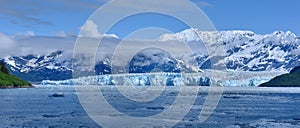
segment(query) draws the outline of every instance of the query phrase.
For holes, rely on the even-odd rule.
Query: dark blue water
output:
[[[269,88],[231,88],[225,88],[225,90],[215,112],[205,122],[201,123],[199,122],[198,117],[205,99],[206,93],[199,93],[199,95],[194,106],[181,122],[174,127],[240,127],[244,128],[253,127],[300,127],[300,112],[299,108],[300,104],[300,89],[296,88]],[[78,100],[75,90],[71,87],[40,87],[25,89],[4,89],[0,90],[0,127],[54,127],[100,127],[85,112]],[[171,100],[167,99],[158,103],[149,102],[149,105],[131,105],[131,107],[121,107],[127,102],[119,102],[125,97],[111,96],[106,99],[109,100],[114,100],[117,102],[110,102],[111,104],[115,104],[118,110],[132,116],[138,116],[156,114],[164,109],[165,104],[170,104]],[[54,93],[64,93],[64,97],[50,97]],[[177,96],[176,94],[168,93],[168,98]]]

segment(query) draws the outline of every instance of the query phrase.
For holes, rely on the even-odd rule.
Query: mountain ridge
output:
[[[256,34],[250,31],[239,31],[241,30],[233,31],[200,31],[196,29],[191,28],[178,33],[172,34],[166,34],[161,36],[160,39],[162,41],[168,41],[177,40],[185,42],[200,41],[207,42],[206,44],[213,49],[217,49],[219,47],[223,48],[226,52],[226,56],[222,61],[226,63],[227,69],[233,70],[252,71],[275,70],[290,71],[294,67],[300,65],[300,61],[298,61],[300,58],[300,41],[295,34],[289,31],[285,32],[281,31],[274,31],[273,33],[264,35]]]
[[[224,48],[225,55],[219,59],[215,56],[209,55],[205,53],[197,53],[193,55],[198,65],[199,71],[211,68],[211,65],[218,65],[225,64],[226,70],[239,71],[248,71],[252,72],[259,71],[272,71],[289,72],[295,67],[300,65],[300,40],[296,35],[289,31],[285,32],[281,31],[275,31],[272,33],[264,35],[256,34],[251,31],[242,31],[242,30],[214,32],[202,31],[191,28],[175,34],[166,34],[161,36],[160,41],[166,41],[175,40],[193,42],[201,39],[208,44],[209,47],[217,49],[220,47]],[[62,59],[64,52],[59,50],[45,55],[10,56],[4,59],[4,60],[12,73],[26,80],[32,81],[51,80],[63,80],[72,78],[72,62],[73,62],[72,58],[66,58]],[[171,72],[178,72],[178,69],[183,69],[191,66],[180,64],[181,60],[180,58],[173,58],[155,53],[155,55],[139,53],[131,61],[129,68],[131,73],[158,71]],[[101,60],[98,60],[93,68],[95,75],[108,74],[112,74],[111,59],[110,55]],[[163,61],[156,61],[154,57],[169,57]],[[211,59],[217,58],[215,62]],[[196,70],[194,66],[192,70]]]

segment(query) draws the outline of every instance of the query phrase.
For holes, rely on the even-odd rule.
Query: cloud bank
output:
[[[65,52],[66,55],[71,56],[73,50],[76,37],[54,37],[36,36],[33,34],[29,32],[30,33],[21,34],[13,36],[9,36],[5,34],[1,33],[0,34],[0,58],[4,58],[8,56],[21,56],[33,54],[38,55],[45,55],[58,50],[66,51]]]
[[[11,54],[13,49],[16,47],[16,42],[10,37],[2,33],[0,33],[0,57],[2,56],[6,56]]]

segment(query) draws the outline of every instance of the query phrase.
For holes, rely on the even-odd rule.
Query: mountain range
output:
[[[213,32],[209,31],[201,31],[197,29],[191,28],[178,33],[161,35],[158,41],[162,42],[169,41],[195,42],[197,41],[208,42],[206,46],[217,49],[222,46],[226,54],[217,61],[211,61],[212,59],[219,56],[210,55],[206,53],[199,53],[192,55],[197,62],[198,66],[183,63],[182,57],[177,58],[157,50],[151,54],[147,51],[141,52],[134,56],[129,65],[129,72],[133,73],[160,72],[160,71],[169,72],[179,72],[183,70],[188,71],[202,72],[203,69],[209,69],[211,65],[225,65],[227,70],[238,71],[277,71],[288,72],[295,67],[300,65],[300,40],[296,35],[289,31],[285,32],[280,31],[276,31],[270,34],[263,35],[248,31],[235,30],[233,31],[217,31]],[[14,56],[3,58],[11,73],[27,81],[36,82],[43,80],[63,80],[72,78],[72,58],[63,57],[64,51],[57,50],[47,55],[36,55]],[[96,62],[94,69],[96,75],[107,74],[111,74],[112,70],[111,65],[111,56],[108,56],[103,59]]]
[[[4,59],[5,62],[11,73],[25,80],[33,82],[37,82],[43,80],[61,80],[68,79],[72,78],[72,63],[71,59],[64,60],[60,60],[61,55],[62,57],[63,51],[56,51],[47,55],[37,55],[17,56],[19,57],[14,56],[8,57]]]
[[[226,52],[226,56],[218,62],[225,62],[227,69],[231,70],[246,71],[266,71],[270,70],[285,71],[289,71],[294,67],[300,65],[300,39],[296,35],[289,31],[285,32],[280,31],[276,31],[270,34],[262,35],[249,31],[239,31],[241,30],[233,31],[207,32],[196,29],[189,29],[182,32],[174,34],[166,34],[161,36],[160,41],[177,40],[188,42],[201,40],[204,42],[208,42],[209,47],[222,47]]]

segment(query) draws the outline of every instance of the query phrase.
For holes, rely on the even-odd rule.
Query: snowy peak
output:
[[[117,35],[113,34],[105,34],[104,33],[103,38],[112,38],[119,39],[119,37]]]
[[[244,38],[249,38],[259,40],[261,40],[265,38],[275,38],[285,40],[293,40],[298,39],[295,34],[289,31],[285,32],[281,31],[276,31],[270,34],[263,35],[257,34],[251,31],[236,30],[228,31],[200,31],[199,29],[191,28],[178,33],[172,34],[165,34],[161,36],[160,36],[159,40],[162,41],[170,41],[175,40],[184,42],[197,41],[201,41],[199,40],[206,41],[228,41],[233,39]]]
[[[70,79],[72,76],[72,59],[64,59],[62,58],[63,54],[63,51],[56,51],[46,55],[36,55],[16,56],[8,57],[4,59],[5,62],[8,68],[10,69],[11,73],[25,80],[33,82],[38,82],[44,80],[59,80]]]
[[[178,33],[172,34],[165,34],[160,37],[160,41],[169,41],[176,40],[184,42],[196,41],[200,41],[201,40],[198,33],[199,31],[196,29],[190,28],[192,29],[188,29]]]
[[[69,69],[71,69],[65,66],[64,66],[57,61],[58,58],[62,56],[63,52],[64,51],[57,51],[53,52],[48,55],[31,55],[16,57],[14,56],[6,58],[5,61],[8,64],[12,71],[17,71],[27,73],[34,70],[46,68],[49,69],[61,69],[59,70]]]
[[[243,36],[244,37],[251,37],[255,35],[254,32],[250,31],[243,31],[239,30],[229,31],[201,31],[197,29],[193,28],[189,29],[187,29],[181,32],[173,34],[165,34],[161,36],[160,36],[159,40],[162,41],[173,41],[175,40],[185,42],[198,41],[202,40],[203,41],[209,41],[209,38],[213,38],[218,39],[221,37],[231,38],[235,38]]]
[[[119,39],[119,37],[117,35],[113,34],[107,34],[99,35],[101,34],[97,34],[95,35],[78,35],[78,37],[83,38],[98,38],[102,37],[100,38],[113,39]]]
[[[177,73],[182,72],[180,73],[187,72],[185,73],[198,72],[202,72],[202,70],[195,64],[185,61],[181,58],[179,58],[175,57],[164,51],[157,49],[149,49],[141,51],[139,53],[134,56],[129,65],[129,73],[141,73],[160,72],[170,72]]]
[[[191,28],[178,33],[172,34],[165,34],[160,37],[160,41],[170,41],[175,40],[185,42],[198,41],[196,42],[202,41],[207,43],[207,47],[209,47],[212,49],[216,49],[220,48],[220,47],[226,51],[226,57],[215,64],[226,64],[227,69],[231,70],[252,71],[263,71],[267,70],[288,71],[294,67],[300,65],[300,49],[300,39],[293,33],[289,31],[285,32],[281,31],[276,31],[272,33],[264,35],[256,34],[254,32],[237,30],[231,31],[200,31],[197,29]]]

